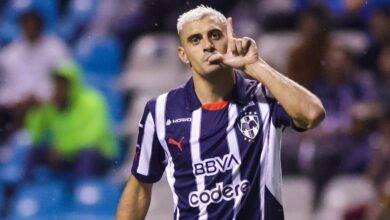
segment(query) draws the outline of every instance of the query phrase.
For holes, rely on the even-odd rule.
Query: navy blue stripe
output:
[[[222,159],[224,155],[228,155],[230,153],[227,141],[227,134],[226,130],[228,126],[229,121],[228,113],[229,115],[228,107],[224,107],[226,108],[216,111],[202,110],[201,135],[200,145],[201,149],[201,156],[202,160],[213,158],[218,158]],[[210,203],[207,208],[208,219],[218,219],[225,220],[232,219],[234,214],[234,199],[228,201],[223,200],[218,203]],[[214,175],[205,177],[205,188],[209,190],[216,188],[218,183],[223,183],[223,185],[232,184],[232,174],[230,169],[225,172],[219,172]]]
[[[189,204],[188,199],[190,193],[197,190],[196,180],[192,172],[191,147],[189,142],[191,133],[191,122],[172,123],[173,119],[184,118],[192,118],[192,112],[187,108],[185,108],[185,102],[178,102],[178,100],[185,100],[186,93],[182,87],[169,93],[167,97],[165,117],[165,121],[166,135],[165,139],[167,143],[168,149],[172,157],[174,169],[175,170],[174,175],[175,181],[174,186],[174,190],[178,198],[178,203],[177,207],[179,210],[180,220],[195,219],[199,212],[199,209],[191,207]],[[182,149],[179,149],[177,145],[169,144],[169,138],[179,142],[182,138]],[[171,124],[167,123],[168,118],[171,122]]]
[[[265,205],[264,210],[265,208],[264,219],[267,220],[284,220],[284,215],[283,208],[282,206],[272,194],[269,189],[265,185]]]
[[[257,104],[247,108],[244,113],[242,106],[239,106],[238,111],[239,115],[238,120],[246,113],[250,112],[255,113],[256,111],[259,121],[259,131],[257,135],[254,140],[254,143],[250,143],[243,134],[237,126],[235,126],[238,141],[240,146],[241,164],[240,170],[241,176],[241,180],[251,180],[251,186],[248,192],[242,199],[241,205],[237,214],[236,219],[239,220],[244,220],[257,219],[260,215],[260,173],[261,169],[260,164],[260,159],[263,146],[262,140],[263,140],[261,116],[259,108]]]
[[[143,127],[139,127],[139,132],[137,142],[138,147],[136,149],[132,169],[132,174],[139,180],[143,182],[150,183],[158,182],[161,178],[165,168],[165,154],[159,142],[156,131],[153,136],[152,147],[151,159],[149,169],[149,176],[142,175],[137,173],[138,165],[139,167],[140,148],[142,145],[146,120],[149,113],[153,115],[155,112],[155,100],[151,100],[146,104],[143,115],[141,119],[140,123]]]

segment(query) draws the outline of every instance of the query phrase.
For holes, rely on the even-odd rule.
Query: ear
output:
[[[181,46],[180,46],[177,48],[178,56],[183,63],[188,64],[190,63],[185,52],[184,48]]]

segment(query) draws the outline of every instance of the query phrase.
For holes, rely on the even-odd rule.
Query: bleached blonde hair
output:
[[[202,19],[205,16],[213,16],[222,23],[226,23],[227,19],[222,13],[210,7],[204,5],[200,5],[195,8],[188,11],[179,16],[178,20],[177,21],[177,29],[179,36],[181,32],[184,24],[190,22]]]

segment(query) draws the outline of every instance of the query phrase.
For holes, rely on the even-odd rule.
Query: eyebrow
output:
[[[217,31],[220,32],[222,32],[222,30],[217,28],[214,28],[210,30],[207,32],[210,33]]]
[[[223,31],[219,29],[215,28],[214,28],[210,30],[209,30],[207,34],[209,37],[213,34],[216,33],[223,35]]]

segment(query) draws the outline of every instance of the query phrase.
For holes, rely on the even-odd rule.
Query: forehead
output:
[[[210,15],[206,15],[201,18],[201,19],[188,22],[184,23],[183,26],[182,30],[179,37],[184,39],[189,36],[193,34],[202,33],[206,32],[212,29],[217,29],[224,30],[226,26],[226,23],[223,23],[218,19],[214,16]]]

